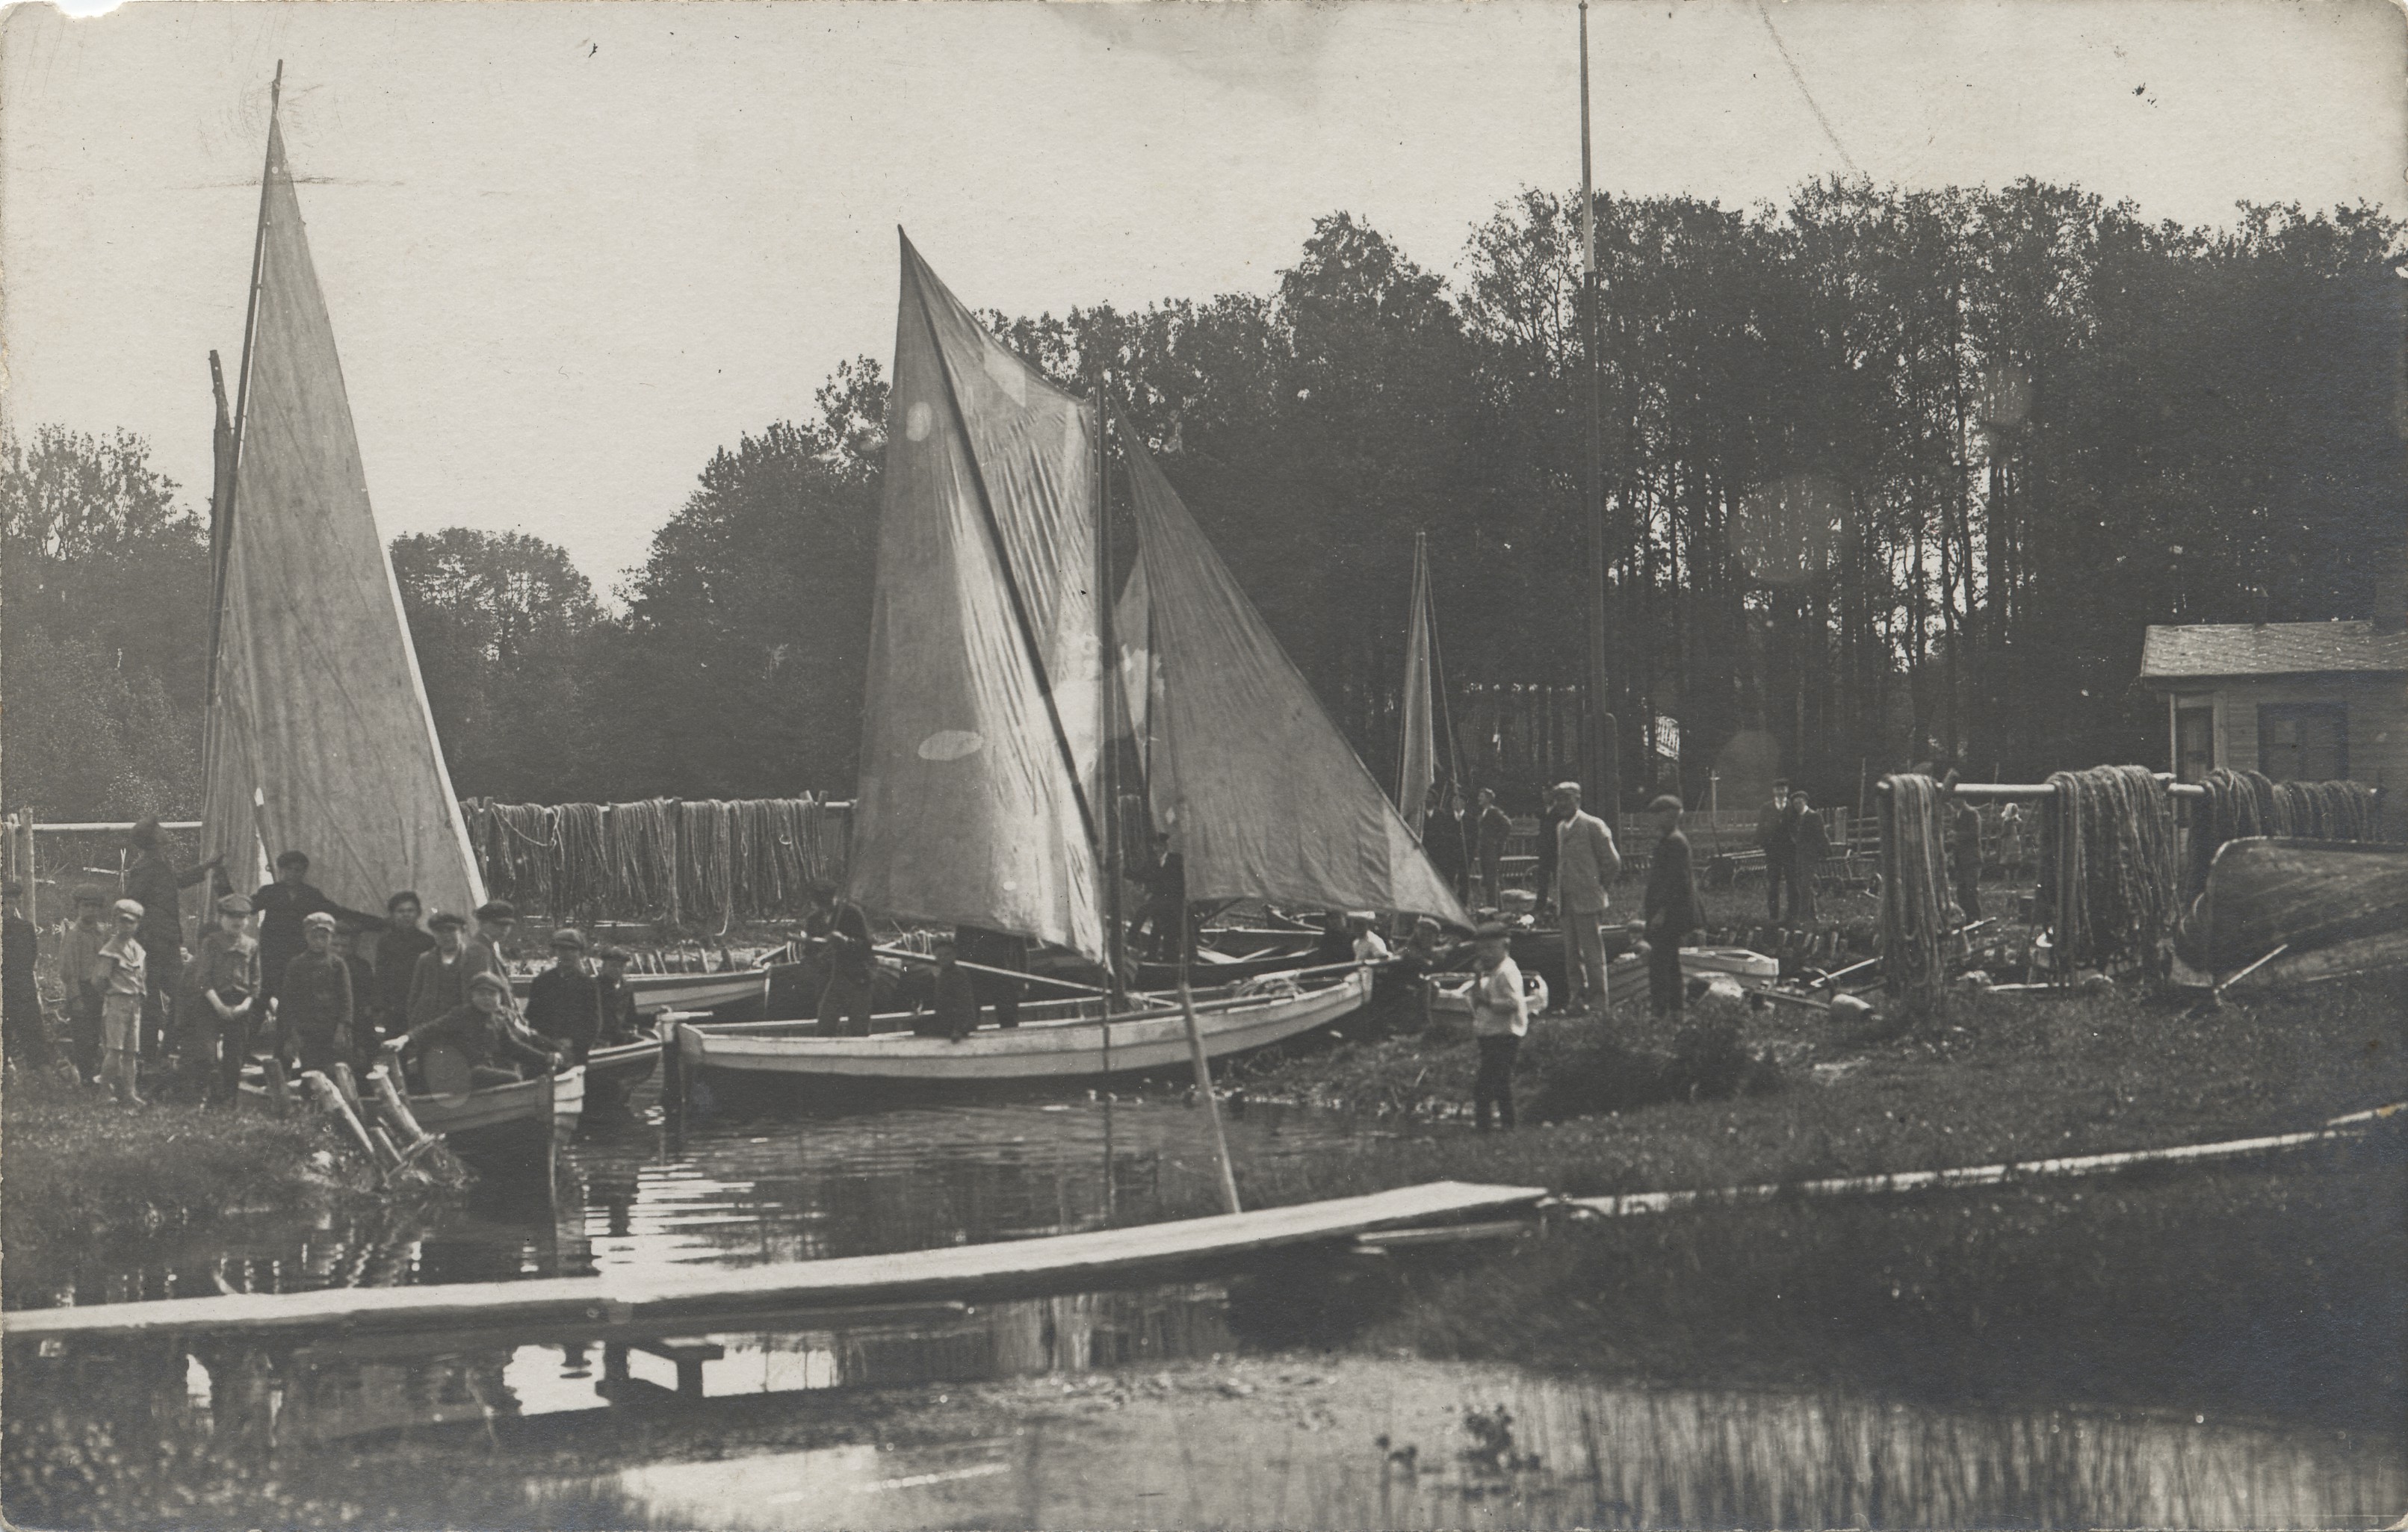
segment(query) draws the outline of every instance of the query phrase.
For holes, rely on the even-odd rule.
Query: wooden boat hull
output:
[[[2408,847],[2252,838],[2227,842],[2214,861],[2206,886],[2180,924],[2177,952],[2192,967],[2215,975],[2233,974],[2282,946],[2289,952],[2243,983],[2274,983],[2395,966],[2408,957]],[[2315,953],[2326,954],[2321,964],[2305,961]]]
[[[713,973],[695,974],[628,974],[624,981],[639,1015],[652,1016],[666,1010],[706,1010],[767,997],[769,971],[765,966]],[[523,1001],[531,987],[532,977],[513,976],[513,993]]]
[[[680,1058],[687,1068],[904,1085],[965,1085],[1063,1081],[1186,1067],[1190,1058],[1185,1024],[1174,999],[1099,1023],[1091,1008],[1024,1008],[1022,1025],[1009,1030],[985,1025],[959,1043],[892,1030],[862,1038],[824,1038],[760,1028],[679,1024]],[[1198,1023],[1208,1057],[1225,1057],[1294,1038],[1360,1009],[1370,991],[1368,975],[1354,971],[1302,992],[1197,997]]]
[[[573,1135],[581,1118],[585,1093],[585,1070],[579,1067],[513,1083],[458,1093],[416,1095],[408,1098],[412,1114],[427,1133],[443,1138],[455,1153],[486,1175],[550,1174],[558,1146]]]
[[[1475,975],[1469,973],[1443,973],[1431,976],[1430,1011],[1435,1015],[1471,1016],[1470,992]],[[1530,1014],[1535,1015],[1546,1009],[1551,1002],[1551,992],[1545,980],[1539,974],[1526,971],[1523,976],[1525,997]]]

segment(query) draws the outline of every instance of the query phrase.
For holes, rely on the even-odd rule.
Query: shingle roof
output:
[[[2151,625],[2146,631],[2141,671],[2142,680],[2346,672],[2408,672],[2408,633],[2379,634],[2365,621],[2252,624]]]

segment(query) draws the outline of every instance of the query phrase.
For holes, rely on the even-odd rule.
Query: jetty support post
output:
[[[1180,997],[1194,1069],[1196,1086],[1205,1110],[1214,1147],[1225,1211],[1233,1214],[1242,1211],[1236,1184],[1231,1158],[1211,1082],[1210,1069],[1191,990],[1182,971]]]

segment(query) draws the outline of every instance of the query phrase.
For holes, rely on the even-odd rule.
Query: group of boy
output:
[[[517,920],[508,901],[491,900],[473,913],[426,909],[414,891],[393,894],[381,917],[344,908],[308,881],[308,856],[292,850],[278,857],[275,881],[250,895],[226,892],[211,904],[212,923],[186,959],[176,895],[220,866],[216,858],[179,874],[159,852],[155,820],[134,826],[125,896],[111,902],[96,884],[79,888],[57,947],[71,1059],[80,1079],[104,1085],[119,1101],[140,1106],[140,1060],[165,1064],[171,1031],[189,1094],[215,1105],[236,1099],[244,1063],[258,1051],[308,1070],[366,1067],[382,1055],[439,1038],[451,1042],[481,1069],[503,1058],[549,1067],[580,1060],[598,1041],[635,1035],[637,1013],[624,980],[628,954],[611,947],[591,953],[580,932],[564,927],[552,937],[554,966],[536,980],[523,1013],[514,1002],[501,950]],[[12,989],[7,1024],[13,1064],[49,1063],[48,1027]],[[373,963],[353,948],[354,935],[376,931]],[[11,950],[6,965],[11,981],[31,971]]]

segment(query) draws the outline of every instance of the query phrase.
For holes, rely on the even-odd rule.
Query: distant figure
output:
[[[1349,915],[1348,922],[1352,936],[1350,951],[1354,962],[1368,966],[1383,964],[1389,960],[1391,953],[1384,940],[1375,930],[1376,915],[1369,911],[1357,911]]]
[[[595,978],[603,1043],[615,1044],[638,1040],[642,1033],[641,1016],[626,980],[626,967],[631,954],[617,946],[603,946],[595,955],[601,971]]]
[[[65,1001],[69,1054],[81,1080],[88,1084],[99,1081],[104,1054],[102,1041],[103,988],[98,953],[111,934],[107,916],[108,899],[99,885],[79,885],[73,894],[74,917],[62,924],[58,938],[58,973]]]
[[[466,1005],[468,980],[482,969],[483,953],[470,952],[466,938],[466,918],[454,911],[437,910],[428,916],[426,924],[436,945],[418,959],[406,1006],[407,1030],[414,1030],[442,1014]]]
[[[385,1050],[398,1053],[409,1048],[443,1041],[457,1049],[470,1064],[472,1089],[514,1082],[524,1077],[510,1060],[546,1072],[557,1067],[561,1059],[522,1040],[510,1025],[505,1008],[509,998],[509,984],[501,975],[480,970],[472,975],[467,983],[468,1001],[413,1027],[401,1037],[386,1040]]]
[[[556,929],[551,940],[555,964],[532,981],[524,1009],[524,1023],[539,1038],[562,1050],[572,1063],[583,1064],[602,1032],[602,996],[595,980],[585,971],[586,943],[582,934],[571,926]]]
[[[222,861],[217,857],[182,872],[176,871],[159,848],[161,828],[156,818],[146,817],[134,823],[127,840],[134,856],[122,877],[123,896],[143,906],[145,913],[138,938],[145,948],[149,990],[144,999],[142,1052],[155,1058],[162,1051],[173,1007],[172,986],[180,973],[184,957],[179,891],[205,880]]]
[[[138,935],[146,912],[137,900],[119,899],[113,907],[113,931],[96,953],[94,980],[102,991],[102,1081],[120,1103],[139,1107],[147,1104],[137,1087],[137,1059],[147,985],[145,949]]]
[[[310,858],[299,850],[288,850],[276,859],[276,881],[256,891],[251,899],[260,918],[258,935],[263,979],[267,998],[277,998],[291,962],[307,949],[304,923],[309,914],[323,912],[358,927],[379,924],[381,917],[345,909],[307,881]]]
[[[187,972],[185,995],[179,1007],[189,1014],[184,1029],[185,1067],[204,1105],[238,1105],[241,1067],[249,1052],[261,991],[258,942],[250,930],[251,901],[240,894],[226,894],[215,901],[215,927],[204,935]]]
[[[1512,820],[1497,803],[1494,789],[1484,788],[1479,791],[1477,819],[1469,833],[1476,839],[1478,863],[1484,901],[1487,908],[1498,908],[1501,897],[1501,859],[1512,829]]]
[[[1187,920],[1183,855],[1173,848],[1168,836],[1156,835],[1154,864],[1145,873],[1146,899],[1136,923],[1144,938],[1142,949],[1154,962],[1177,964],[1184,954]]]
[[[355,999],[349,966],[334,947],[337,922],[332,912],[313,910],[304,921],[306,950],[288,964],[278,995],[280,1038],[278,1047],[279,1057],[298,1060],[301,1069],[325,1071],[336,1062],[351,1063]]]
[[[1814,811],[1806,794],[1800,791],[1792,795],[1790,807],[1795,825],[1791,839],[1791,860],[1788,867],[1790,923],[1799,928],[1811,928],[1817,920],[1815,880],[1828,849],[1828,839],[1820,815]]]
[[[38,949],[38,932],[22,911],[22,884],[13,878],[5,882],[5,913],[0,913],[0,1052],[28,1076],[50,1069],[53,1054],[35,978]]]
[[[1316,967],[1334,967],[1354,962],[1353,940],[1347,917],[1336,912],[1328,912],[1321,917],[1322,931],[1314,949],[1311,966]]]
[[[475,924],[466,942],[470,950],[482,952],[485,961],[480,965],[482,969],[508,977],[509,969],[504,945],[515,928],[518,918],[513,905],[507,900],[494,899],[475,909]],[[506,996],[505,1009],[514,1009],[512,1002]]]
[[[1951,866],[1957,901],[1965,924],[1980,919],[1980,881],[1983,863],[1981,821],[1978,810],[1970,801],[1958,800],[1954,807],[1951,829]]]
[[[959,966],[954,938],[938,937],[933,945],[937,963],[933,1009],[915,1017],[913,1031],[923,1037],[941,1037],[957,1043],[968,1037],[978,1026],[980,1006],[970,974]]]
[[[1429,977],[1454,957],[1455,950],[1444,940],[1438,921],[1428,916],[1418,917],[1411,933],[1398,950],[1392,971],[1404,985],[1416,1029],[1426,1026],[1431,1019]]]
[[[2004,867],[2014,877],[2020,878],[2025,868],[2027,860],[2024,816],[2018,805],[2011,800],[2001,807],[2000,813],[2000,860]]]
[[[1020,936],[964,925],[956,929],[957,960],[979,964],[983,967],[1021,972],[1027,968],[1026,944]],[[982,1008],[992,1008],[997,1026],[1015,1029],[1019,1022],[1018,1008],[1024,995],[1025,981],[993,973],[964,970]]]
[[[1702,906],[1696,884],[1690,846],[1680,825],[1684,807],[1679,798],[1666,794],[1653,800],[1649,806],[1659,831],[1642,906],[1642,927],[1649,947],[1648,966],[1651,1009],[1659,1018],[1679,1014],[1684,1005],[1684,983],[1679,953],[1683,943],[1702,923]]]
[[[1550,790],[1540,821],[1537,838],[1537,859],[1535,874],[1537,909],[1541,913],[1552,914],[1557,911],[1559,836],[1569,812]]]
[[[1556,785],[1554,795],[1563,822],[1558,827],[1556,870],[1568,988],[1563,1009],[1576,1012],[1594,1005],[1600,1016],[1606,1013],[1610,1001],[1601,926],[1610,900],[1607,891],[1620,871],[1621,860],[1610,830],[1600,819],[1581,809],[1580,785],[1569,780]]]
[[[1774,780],[1771,798],[1759,810],[1756,833],[1756,844],[1764,853],[1768,923],[1776,927],[1782,923],[1784,894],[1791,887],[1791,868],[1795,859],[1798,825],[1791,809],[1790,783],[1784,779]]]
[[[1493,1109],[1508,1131],[1517,1126],[1511,1081],[1520,1043],[1528,1027],[1527,1005],[1520,970],[1508,953],[1506,927],[1494,923],[1481,926],[1476,935],[1477,957],[1471,992],[1472,1025],[1479,1062],[1474,1085],[1475,1128],[1489,1132]]]
[[[1443,795],[1434,785],[1428,795],[1421,841],[1429,860],[1450,893],[1459,900],[1467,897],[1466,884],[1468,852],[1460,793],[1450,789]]]
[[[816,1019],[820,1035],[860,1037],[870,1035],[874,999],[875,954],[866,918],[859,907],[848,901],[838,905],[829,938],[829,978],[820,995]]]
[[[408,1000],[419,960],[437,946],[436,938],[422,926],[423,904],[415,891],[401,891],[388,898],[386,924],[379,935],[373,977],[366,999],[361,1008],[374,1042],[363,1038],[363,1048],[380,1048],[384,1040],[407,1031],[410,1024]]]

